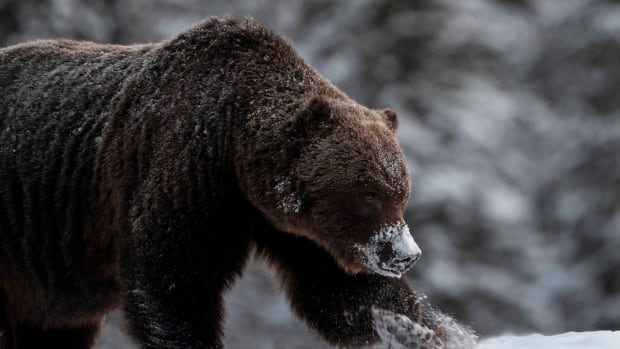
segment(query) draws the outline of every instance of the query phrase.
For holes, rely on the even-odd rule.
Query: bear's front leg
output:
[[[278,231],[265,223],[256,229],[254,238],[259,256],[275,268],[295,312],[328,341],[335,345],[356,348],[377,342],[381,340],[375,330],[376,325],[373,321],[373,310],[386,310],[393,313],[402,314],[429,327],[434,327],[432,316],[425,317],[425,308],[419,306],[419,300],[403,279],[393,278],[377,275],[362,274],[352,275],[345,273],[327,252],[310,240]]]
[[[125,311],[133,335],[143,348],[222,348],[223,294],[227,288],[240,273],[246,262],[250,248],[250,240],[248,230],[240,220],[224,220],[225,223],[176,220],[172,217],[183,217],[170,211],[166,212],[149,213],[135,219],[130,236],[124,244],[123,269],[128,286]]]
[[[221,318],[222,308],[221,301],[216,294],[199,294],[195,292],[198,288],[194,282],[187,283],[183,288],[175,291],[165,289],[146,283],[136,282],[132,283],[133,289],[128,292],[125,313],[129,323],[131,333],[140,345],[141,348],[222,348],[221,338]],[[202,297],[207,297],[210,301],[201,300]],[[174,283],[167,287],[177,288]],[[193,304],[185,304],[189,301]]]

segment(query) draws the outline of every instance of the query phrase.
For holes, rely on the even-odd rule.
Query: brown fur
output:
[[[404,158],[395,138],[397,116],[389,110],[371,110],[355,103],[299,58],[288,42],[251,20],[209,18],[170,41],[138,46],[101,45],[60,40],[29,43],[0,49],[0,247],[0,310],[10,342],[17,347],[37,347],[26,339],[32,332],[48,346],[70,344],[74,347],[90,347],[105,313],[122,305],[136,339],[145,347],[221,348],[222,294],[242,271],[252,247],[276,269],[297,313],[334,344],[355,346],[376,340],[368,312],[375,305],[413,316],[415,298],[404,281],[369,274],[354,246],[369,241],[371,233],[384,223],[400,219],[409,193],[409,179]]]

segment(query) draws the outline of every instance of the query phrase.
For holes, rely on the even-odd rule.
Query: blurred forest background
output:
[[[0,0],[0,44],[7,45],[37,38],[61,37],[119,43],[155,41],[171,37],[207,15],[250,15],[289,37],[302,56],[353,98],[371,107],[391,107],[400,114],[399,139],[407,154],[413,178],[413,196],[405,217],[425,255],[407,276],[413,288],[425,293],[432,304],[476,329],[483,336],[507,332],[533,332],[554,333],[573,330],[620,329],[620,0],[419,0],[415,1],[361,0],[336,1],[266,0],[104,0]],[[292,316],[270,273],[254,263],[227,297],[226,343],[228,348],[326,348],[325,344]],[[105,329],[99,348],[129,347],[128,339],[120,334],[117,315]]]

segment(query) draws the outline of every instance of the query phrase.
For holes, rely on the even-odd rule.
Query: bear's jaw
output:
[[[421,250],[412,237],[408,227],[404,222],[399,221],[381,226],[366,244],[356,245],[356,247],[365,257],[365,265],[371,272],[388,277],[400,278],[402,274],[412,267],[419,258],[421,254]]]

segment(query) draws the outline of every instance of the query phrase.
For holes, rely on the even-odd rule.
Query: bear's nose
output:
[[[396,234],[395,234],[389,243],[389,253],[381,253],[381,267],[396,273],[403,273],[412,267],[421,255],[421,250],[415,242],[409,231],[406,227]]]
[[[357,246],[361,252],[365,255],[365,261],[367,268],[371,271],[384,276],[393,277],[399,277],[412,266],[421,257],[421,251],[411,235],[406,224],[402,221],[398,221],[381,226],[370,239],[367,244]]]
[[[400,257],[402,256],[394,257],[386,263],[386,267],[396,271],[402,273],[410,269],[417,261],[421,257],[421,252],[418,252],[411,255]]]

